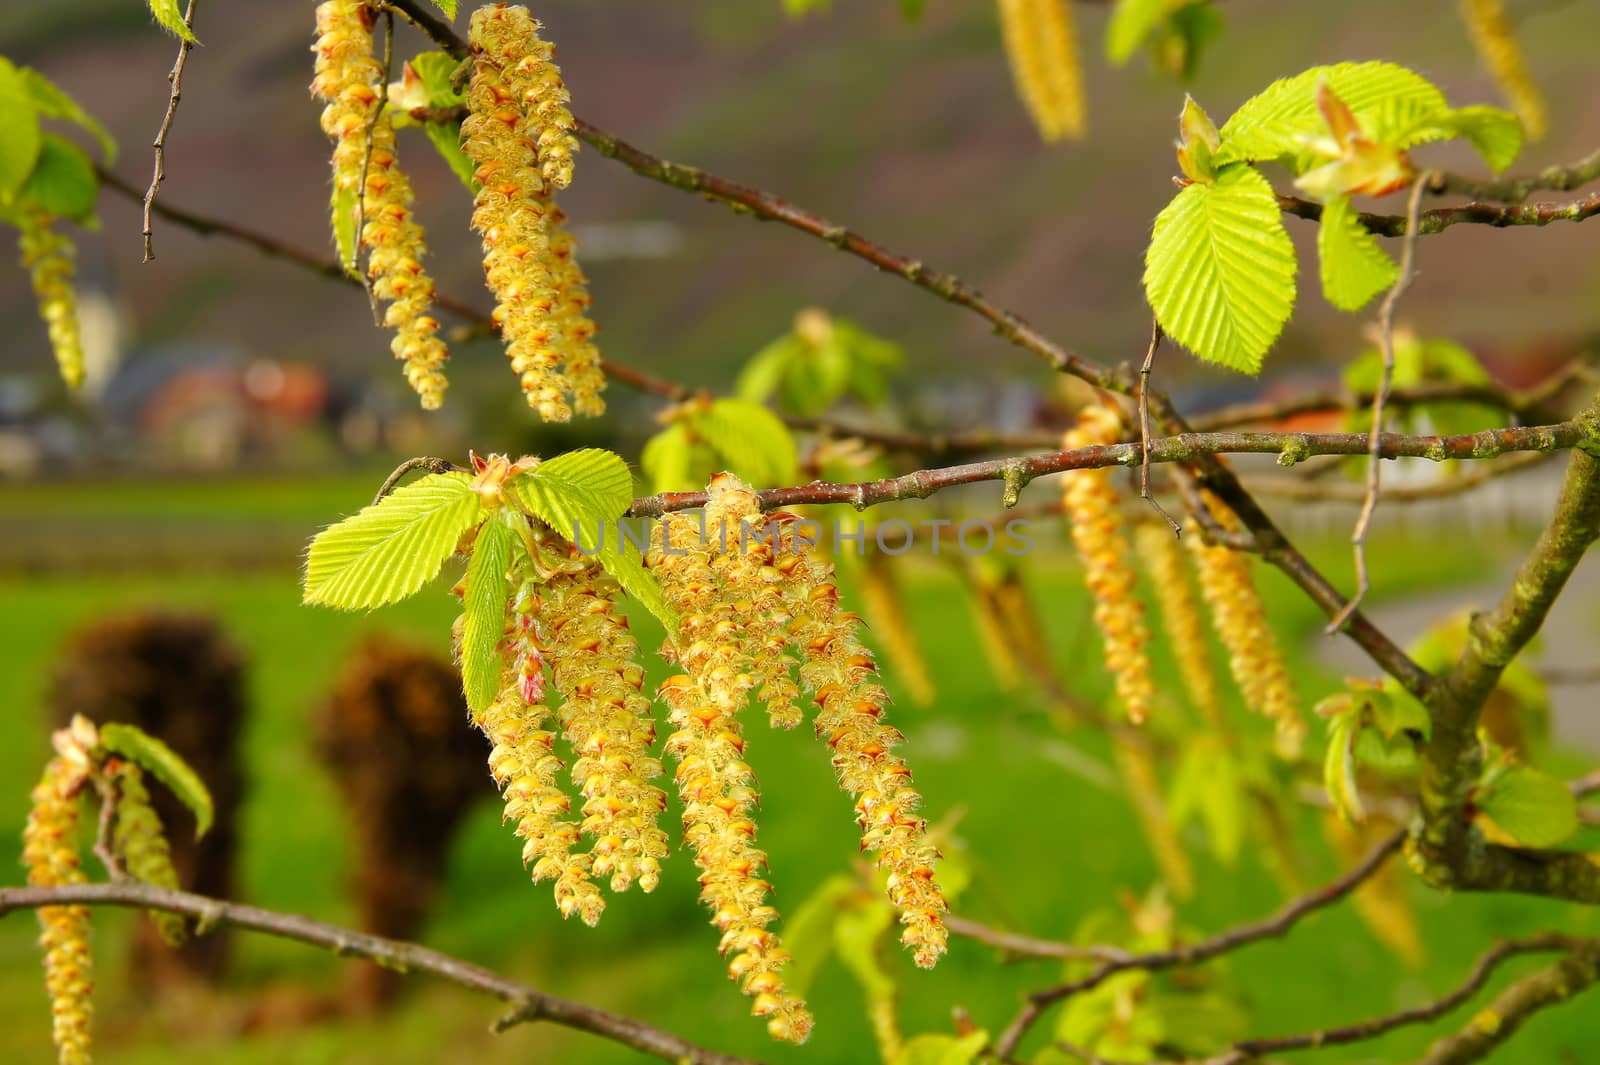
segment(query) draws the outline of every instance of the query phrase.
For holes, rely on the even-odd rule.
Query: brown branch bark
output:
[[[1432,235],[1458,224],[1480,224],[1498,227],[1517,226],[1543,226],[1559,221],[1579,222],[1600,213],[1600,192],[1593,192],[1573,201],[1560,203],[1510,204],[1478,202],[1423,211],[1419,218],[1418,235]],[[1400,237],[1406,233],[1406,218],[1400,215],[1386,215],[1363,212],[1357,216],[1364,227],[1376,235],[1388,237]],[[1320,220],[1323,205],[1292,196],[1278,195],[1279,206],[1285,213],[1308,220]]]
[[[751,1061],[705,1049],[655,1026],[536,989],[469,962],[414,944],[353,931],[303,917],[131,881],[127,882],[43,887],[0,888],[0,916],[16,910],[68,904],[161,910],[194,918],[201,930],[225,924],[325,949],[339,955],[364,958],[401,972],[422,971],[511,1004],[510,1023],[543,1021],[597,1035],[666,1061],[694,1065],[755,1065]]]
[[[1460,1032],[1435,1042],[1419,1060],[1416,1065],[1462,1065],[1481,1060],[1511,1036],[1533,1014],[1562,1002],[1600,981],[1600,948],[1590,941],[1545,969],[1518,980],[1503,991]]]

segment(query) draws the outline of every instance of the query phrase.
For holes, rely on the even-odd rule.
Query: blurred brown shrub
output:
[[[246,781],[238,742],[245,724],[244,655],[223,633],[215,619],[203,614],[148,610],[105,616],[79,629],[66,640],[50,678],[46,699],[48,718],[58,728],[79,712],[97,722],[130,722],[165,742],[201,775],[215,803],[215,824],[203,840],[194,840],[192,815],[163,786],[151,787],[153,802],[169,838],[181,887],[213,897],[233,896],[239,809]],[[149,922],[140,921],[130,962],[135,985],[148,990],[188,976],[215,981],[226,968],[229,939],[223,928],[192,938],[176,952],[162,943]]]
[[[486,765],[488,746],[469,720],[458,673],[446,658],[375,635],[353,650],[341,667],[331,694],[316,716],[316,748],[348,806],[356,836],[355,889],[364,930],[401,940],[413,937],[423,923],[443,876],[452,839],[463,815],[475,801],[496,796]],[[399,988],[399,975],[362,962],[348,1003],[358,1009],[376,1009],[391,1000]]]

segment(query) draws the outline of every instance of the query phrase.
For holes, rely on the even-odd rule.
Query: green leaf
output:
[[[1404,145],[1461,137],[1468,140],[1494,172],[1502,172],[1515,162],[1524,145],[1525,135],[1521,121],[1513,113],[1498,108],[1480,105],[1456,109],[1422,122],[1403,139]]]
[[[989,1033],[985,1030],[976,1030],[961,1036],[937,1034],[920,1034],[905,1042],[891,1065],[971,1065],[989,1042]]]
[[[101,150],[105,163],[109,166],[115,164],[117,152],[116,143],[104,126],[87,112],[70,96],[42,74],[31,68],[24,67],[19,69],[34,106],[41,117],[58,119],[74,123],[87,131],[93,136]]]
[[[1356,732],[1360,727],[1358,706],[1348,711],[1339,713],[1329,719],[1328,730],[1328,746],[1324,756],[1323,781],[1325,790],[1336,812],[1348,821],[1361,822],[1366,818],[1355,776],[1355,760]]]
[[[835,331],[827,342],[818,346],[807,345],[801,354],[789,364],[782,386],[783,405],[797,414],[809,416],[819,414],[831,407],[845,392],[851,377],[851,354]]]
[[[354,189],[336,188],[332,196],[332,223],[339,262],[352,277],[360,277],[357,265],[356,194]]]
[[[346,609],[372,608],[406,598],[432,579],[455,549],[461,535],[483,519],[482,506],[465,473],[432,474],[395,490],[383,500],[324,530],[311,542],[304,583],[304,602]]]
[[[460,123],[428,123],[424,124],[424,131],[440,156],[470,193],[476,194],[479,190],[479,185],[475,178],[475,165],[460,146]]]
[[[454,20],[457,14],[458,4],[457,0],[433,0],[433,2],[449,20]]]
[[[1576,800],[1569,788],[1562,781],[1526,766],[1512,766],[1498,775],[1475,799],[1478,809],[1521,846],[1539,849],[1555,847],[1575,835],[1579,827]]]
[[[407,64],[407,72],[403,83],[405,99],[397,100],[391,95],[396,124],[411,124],[409,109],[423,103],[434,108],[450,108],[463,102],[463,96],[451,82],[460,66],[460,61],[442,51],[436,50],[417,54]],[[424,131],[439,154],[467,189],[475,194],[480,189],[474,178],[475,166],[462,149],[460,143],[460,121],[447,123],[429,122],[423,124]],[[414,86],[420,80],[420,93],[415,93]]]
[[[1358,310],[1377,294],[1393,285],[1399,274],[1398,266],[1378,245],[1372,234],[1362,225],[1349,197],[1340,196],[1325,203],[1318,231],[1318,245],[1323,293],[1330,303],[1346,312]]]
[[[1202,820],[1213,852],[1222,864],[1231,866],[1236,860],[1242,847],[1245,824],[1244,783],[1236,759],[1222,744],[1211,737],[1202,737],[1187,746],[1175,778],[1168,805],[1168,818],[1180,829],[1196,814]]]
[[[706,411],[692,421],[693,428],[718,455],[729,471],[758,488],[783,486],[794,483],[797,473],[796,445],[788,429],[778,417],[765,407],[745,400],[723,398],[714,401]]]
[[[614,453],[601,449],[589,448],[557,455],[509,481],[506,486],[523,504],[529,513],[543,521],[561,536],[571,541],[581,533],[587,535],[580,547],[593,543],[596,526],[612,522],[626,513],[632,502],[632,477],[624,461]]]
[[[696,484],[696,479],[691,476],[691,442],[687,424],[677,421],[649,439],[641,451],[640,464],[653,493],[688,490]]]
[[[481,713],[494,699],[499,691],[502,670],[499,647],[505,633],[510,566],[514,545],[520,537],[509,522],[527,520],[516,511],[501,508],[486,521],[475,539],[467,569],[463,599],[464,616],[461,645],[461,672],[467,705],[474,714]]]
[[[1186,0],[1118,0],[1107,23],[1105,46],[1108,59],[1116,66],[1122,66],[1161,23],[1166,19],[1173,9],[1182,5]]]
[[[196,838],[203,836],[212,826],[214,815],[212,798],[201,777],[166,744],[133,725],[118,723],[109,723],[99,727],[100,744],[105,750],[133,762],[162,782],[192,813],[196,822]]]
[[[158,23],[167,30],[182,39],[192,44],[199,43],[184,18],[180,0],[148,0],[150,11]]]
[[[878,999],[893,996],[896,986],[893,976],[883,968],[878,949],[883,936],[893,924],[894,912],[888,903],[875,900],[857,908],[842,911],[836,918],[834,928],[835,949],[840,960],[853,975],[868,998]]]
[[[781,388],[791,362],[805,353],[806,345],[801,339],[791,332],[767,344],[748,361],[737,378],[735,389],[739,397],[756,402],[765,402]]]
[[[625,463],[616,454],[600,449],[585,449],[553,457],[507,483],[507,488],[532,515],[543,521],[564,538],[581,537],[576,546],[586,553],[596,554],[601,564],[626,593],[641,603],[670,631],[675,630],[677,620],[654,577],[645,569],[639,551],[620,535],[616,522],[632,505],[632,477]],[[597,530],[600,541],[596,552]]]
[[[37,162],[19,194],[19,199],[36,205],[52,215],[81,223],[92,222],[98,189],[98,182],[92,164],[86,154],[74,144],[59,135],[47,132],[43,137]]]
[[[1316,106],[1316,88],[1323,79],[1356,116],[1367,138],[1386,144],[1402,133],[1448,111],[1448,105],[1441,91],[1417,73],[1388,62],[1363,62],[1314,67],[1298,75],[1277,81],[1242,105],[1221,128],[1222,144],[1215,157],[1218,164],[1242,160],[1263,161],[1300,153],[1305,139],[1327,135],[1326,125]]]
[[[20,70],[0,56],[0,200],[4,200],[17,192],[34,168],[41,149],[40,115],[33,101],[30,85]]]
[[[1294,251],[1270,183],[1250,166],[1235,165],[1218,172],[1214,184],[1190,184],[1158,216],[1146,258],[1144,281],[1147,297],[1164,331],[1204,360],[1254,375],[1292,312],[1296,292]]]
[[[785,981],[794,994],[803,997],[808,994],[817,973],[833,951],[836,922],[846,900],[861,891],[853,877],[837,874],[826,879],[785,921],[783,939],[792,959],[785,973]]]

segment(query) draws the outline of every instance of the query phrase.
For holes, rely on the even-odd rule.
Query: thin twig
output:
[[[1014,956],[1033,959],[1086,959],[1102,961],[1122,960],[1132,956],[1127,951],[1114,947],[1099,945],[1084,946],[1076,944],[1041,939],[1010,932],[956,915],[946,916],[946,926],[952,933],[969,938]]]
[[[408,459],[395,468],[380,486],[373,501],[374,506],[390,494],[402,479],[408,474],[416,470],[425,470],[433,474],[440,474],[458,471],[462,468],[444,459],[435,457],[422,456]]]
[[[594,1034],[669,1062],[697,1065],[755,1065],[748,1060],[708,1050],[650,1024],[561,997],[509,979],[483,967],[413,943],[353,931],[300,916],[130,881],[122,883],[79,884],[62,886],[0,888],[0,917],[15,910],[60,905],[111,906],[157,910],[194,917],[201,928],[229,925],[326,949],[338,955],[365,958],[399,972],[422,971],[512,1004],[518,1021],[543,1021]]]
[[[1344,608],[1331,619],[1324,631],[1330,635],[1337,633],[1360,604],[1370,586],[1365,547],[1372,518],[1378,504],[1381,488],[1381,444],[1387,396],[1392,383],[1395,362],[1393,332],[1393,316],[1398,300],[1413,280],[1418,215],[1423,192],[1432,175],[1430,171],[1415,178],[1407,203],[1407,231],[1402,247],[1398,276],[1380,304],[1378,316],[1378,335],[1382,367],[1379,386],[1373,398],[1365,497],[1351,537],[1356,577],[1356,589]]]
[[[349,270],[358,276],[367,295],[375,326],[383,327],[384,319],[369,271],[361,269],[360,262],[361,248],[365,242],[364,233],[366,218],[367,184],[374,147],[374,135],[387,106],[393,56],[393,12],[386,8],[381,12],[385,21],[384,46],[379,89],[374,110],[365,130],[363,155],[356,195],[356,212]]]
[[[171,87],[168,105],[158,132],[152,143],[154,161],[152,178],[143,196],[142,219],[143,263],[154,261],[152,216],[158,191],[165,177],[164,158],[166,139],[172,127],[181,98],[182,75],[193,44],[188,38],[181,38],[178,53],[168,78]],[[192,34],[197,0],[189,0],[183,19]]]
[[[1025,1036],[1047,1006],[1096,987],[1118,973],[1131,970],[1154,971],[1197,964],[1254,942],[1283,935],[1301,919],[1342,899],[1377,872],[1389,858],[1401,848],[1407,833],[1400,829],[1377,844],[1356,866],[1326,886],[1289,902],[1269,917],[1239,926],[1198,943],[1104,962],[1086,976],[1032,994],[995,1042],[994,1054],[1002,1060],[1010,1059]]]
[[[111,773],[96,773],[92,778],[100,805],[96,836],[93,846],[93,852],[113,882],[129,879],[129,875],[117,857],[113,838],[118,801],[118,783]]]
[[[1164,335],[1158,320],[1152,315],[1151,334],[1140,372],[1138,402],[1141,459],[1139,484],[1141,497],[1167,522],[1175,536],[1181,536],[1182,526],[1152,495],[1150,489],[1150,466],[1149,443],[1151,437],[1148,396],[1154,357]]]

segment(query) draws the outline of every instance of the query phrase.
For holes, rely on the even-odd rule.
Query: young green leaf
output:
[[[564,538],[572,540],[581,533],[585,537],[582,545],[592,544],[597,526],[612,522],[623,515],[632,504],[632,477],[623,459],[608,451],[590,448],[566,453],[547,460],[508,482],[507,486],[531,514],[543,521]]]
[[[1197,815],[1204,825],[1213,853],[1225,865],[1231,866],[1237,859],[1243,844],[1245,823],[1244,784],[1236,758],[1212,737],[1201,737],[1187,747],[1174,780],[1168,803],[1168,816],[1174,825],[1181,828]]]
[[[34,168],[41,149],[40,115],[34,103],[29,85],[22,72],[8,61],[0,56],[0,200],[6,199],[17,192]]]
[[[92,224],[98,189],[98,182],[91,162],[82,150],[59,135],[47,132],[43,137],[37,162],[19,194],[20,200],[37,206],[52,215],[84,224]]]
[[[772,487],[792,484],[797,475],[796,445],[787,427],[766,407],[745,400],[722,398],[713,402],[708,409],[693,422],[694,429],[717,454],[729,470],[756,487]]]
[[[1362,226],[1348,196],[1340,196],[1325,203],[1318,231],[1318,246],[1323,293],[1330,303],[1344,311],[1357,311],[1378,293],[1393,285],[1398,276],[1398,266],[1378,245],[1371,233]]]
[[[161,26],[183,40],[193,44],[199,43],[185,20],[180,0],[148,0],[148,5],[153,16]]]
[[[332,211],[334,235],[339,262],[352,277],[360,277],[357,265],[357,239],[356,228],[357,212],[356,195],[354,189],[336,188],[332,195]]]
[[[869,1000],[894,996],[896,986],[893,975],[886,970],[880,957],[879,947],[884,935],[894,923],[894,910],[886,903],[875,899],[871,903],[843,911],[837,916],[834,926],[834,945],[838,958],[852,974]]]
[[[1458,137],[1466,138],[1494,172],[1502,172],[1515,162],[1524,145],[1525,135],[1521,121],[1512,113],[1498,108],[1480,105],[1455,109],[1419,124],[1402,138],[1403,146]]]
[[[501,509],[491,515],[477,534],[467,568],[463,601],[464,616],[461,645],[461,675],[468,708],[475,714],[482,712],[494,699],[499,689],[502,670],[499,646],[505,634],[510,562],[518,535],[509,522],[526,522],[525,518],[515,510]]]
[[[1571,791],[1562,781],[1527,766],[1512,766],[1497,775],[1474,800],[1477,808],[1520,846],[1539,849],[1555,847],[1571,838],[1579,829],[1576,801]]]
[[[433,2],[443,13],[447,19],[454,20],[456,16],[458,8],[458,0],[433,0]]]
[[[977,1059],[989,1042],[989,1032],[979,1029],[960,1036],[927,1033],[918,1035],[905,1042],[891,1065],[969,1065]]]
[[[837,874],[826,878],[811,895],[807,897],[784,923],[784,943],[792,959],[786,973],[786,984],[795,995],[804,996],[810,991],[817,973],[833,951],[836,922],[847,900],[863,892],[856,879],[844,874]]]
[[[1346,820],[1359,823],[1365,820],[1365,810],[1361,800],[1355,774],[1355,750],[1358,731],[1361,727],[1360,710],[1359,706],[1336,714],[1328,720],[1328,746],[1324,757],[1323,778],[1324,788],[1336,812]]]
[[[456,548],[460,536],[483,519],[482,506],[465,473],[432,474],[395,490],[381,501],[322,531],[311,543],[304,582],[303,602],[345,609],[373,608],[408,597],[433,578]]]
[[[1415,72],[1388,62],[1362,62],[1312,68],[1298,75],[1278,81],[1244,103],[1221,128],[1222,145],[1215,158],[1218,164],[1237,161],[1264,161],[1298,153],[1306,140],[1324,135],[1327,131],[1316,102],[1317,86],[1323,82],[1357,116],[1367,137],[1378,143],[1388,143],[1401,132],[1448,112],[1448,105],[1440,90]]]
[[[401,85],[391,88],[390,105],[396,126],[415,124],[409,112],[415,107],[448,108],[461,104],[464,98],[452,82],[461,62],[441,50],[419,53],[404,65]],[[462,150],[460,143],[460,121],[423,123],[424,131],[440,155],[467,189],[475,194],[479,187],[474,178],[475,166]]]
[[[780,390],[794,360],[804,356],[808,345],[791,331],[768,344],[748,360],[736,379],[735,391],[740,397],[755,402],[764,402]]]
[[[438,153],[469,192],[476,194],[480,187],[475,177],[475,165],[466,155],[460,144],[460,123],[439,123],[429,122],[424,125],[424,132]]]
[[[109,166],[115,164],[117,152],[116,143],[104,126],[86,111],[70,96],[42,74],[32,68],[22,67],[20,72],[29,92],[32,103],[41,117],[58,119],[76,124],[91,134],[100,148],[105,162]]]
[[[1107,25],[1105,46],[1108,59],[1116,66],[1123,66],[1139,47],[1174,9],[1184,4],[1188,0],[1117,0]]]
[[[641,468],[653,492],[685,490],[697,481],[691,474],[692,445],[688,426],[681,421],[668,426],[647,441],[641,452],[640,459]],[[703,484],[704,478],[698,478]]]
[[[1146,260],[1144,279],[1147,297],[1165,333],[1202,358],[1245,373],[1259,373],[1262,360],[1291,314],[1296,292],[1294,251],[1270,183],[1250,166],[1234,165],[1219,171],[1213,184],[1192,184],[1182,190],[1157,218]]]
[[[212,798],[202,779],[188,764],[163,742],[133,725],[109,722],[99,728],[100,745],[107,751],[135,763],[164,784],[192,813],[196,822],[196,838],[203,836],[211,827],[214,817]]]

